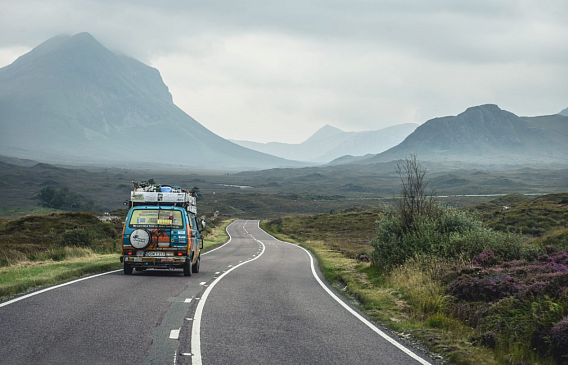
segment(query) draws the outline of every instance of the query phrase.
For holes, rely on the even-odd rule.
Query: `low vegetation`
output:
[[[415,212],[403,211],[411,205],[400,204],[393,210],[372,211],[377,223],[366,220],[361,231],[366,235],[373,231],[373,240],[351,240],[350,234],[342,234],[332,222],[340,222],[343,227],[357,226],[350,221],[363,222],[357,214],[340,213],[330,216],[287,217],[263,223],[263,227],[281,237],[295,240],[316,253],[325,277],[362,308],[372,318],[388,326],[403,339],[413,336],[455,364],[568,364],[568,260],[565,232],[568,194],[555,194],[532,199],[519,196],[507,196],[473,208],[471,212],[435,207]]]
[[[21,218],[0,220],[0,298],[12,296],[37,287],[55,284],[90,274],[121,268],[120,258],[120,236],[122,228],[122,219],[116,219],[103,224],[93,213],[84,212],[67,212],[44,215],[32,215]],[[228,236],[225,231],[226,226],[232,221],[226,217],[210,217],[208,221],[207,229],[204,233],[204,252],[227,242]],[[116,211],[118,215],[123,216],[126,211]]]

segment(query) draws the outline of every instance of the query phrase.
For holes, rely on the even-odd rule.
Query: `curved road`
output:
[[[303,248],[277,240],[260,229],[257,221],[236,221],[227,228],[232,240],[220,248],[206,253],[201,260],[201,272],[187,278],[178,271],[147,271],[128,276],[119,271],[89,277],[0,303],[0,364],[238,364],[427,364],[433,362],[393,341],[341,299],[335,291],[323,283],[310,254]]]

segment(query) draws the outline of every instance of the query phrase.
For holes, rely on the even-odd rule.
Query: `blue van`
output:
[[[124,265],[124,274],[131,275],[133,270],[142,271],[149,269],[182,269],[185,277],[199,272],[200,255],[203,244],[203,238],[201,233],[205,228],[205,222],[199,224],[196,215],[195,198],[188,192],[181,190],[172,192],[162,189],[158,191],[148,191],[146,186],[144,191],[135,188],[131,196],[131,207],[127,215],[122,234],[122,252],[121,261]]]

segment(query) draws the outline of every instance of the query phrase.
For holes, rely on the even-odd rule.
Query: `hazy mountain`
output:
[[[68,163],[97,163],[146,166],[146,161],[155,165],[183,165],[203,169],[236,168],[262,168],[297,165],[291,162],[244,148],[215,135],[173,104],[172,97],[157,70],[129,57],[112,52],[103,46],[88,33],[81,33],[74,36],[57,36],[43,43],[8,66],[0,69],[0,153],[10,156]]]
[[[568,116],[568,108],[567,108],[563,110],[559,113],[561,115]]]
[[[351,163],[372,163],[402,159],[415,152],[420,160],[437,161],[460,161],[487,164],[523,164],[548,163],[566,164],[568,160],[568,117],[560,115],[533,117],[519,117],[512,113],[502,110],[497,105],[484,105],[470,108],[459,115],[432,119],[420,126],[400,144],[378,155],[355,159],[345,159],[336,161],[331,164],[346,162]]]
[[[358,132],[354,133],[348,138],[330,150],[319,158],[318,160],[331,161],[339,157],[347,155],[358,156],[363,156],[369,154],[377,154],[387,150],[399,144],[418,127],[418,124],[410,123],[393,126],[376,131],[372,131]]]
[[[345,132],[337,128],[327,125],[323,127],[305,141],[299,144],[290,144],[275,142],[261,143],[246,141],[232,141],[238,144],[245,147],[284,158],[297,160],[319,162],[328,162],[341,156],[348,155],[362,156],[368,154],[376,154],[386,150],[396,145],[416,129],[418,125],[409,123],[386,128],[376,131],[354,132]]]

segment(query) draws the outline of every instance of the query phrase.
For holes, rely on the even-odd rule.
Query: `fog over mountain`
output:
[[[378,155],[360,158],[346,157],[335,160],[331,164],[354,163],[373,163],[390,161],[404,158],[415,153],[420,160],[437,161],[461,161],[480,164],[568,164],[568,116],[556,115],[533,117],[521,117],[501,109],[495,105],[482,105],[469,108],[459,115],[432,119],[420,126],[400,144]]]
[[[262,143],[232,140],[234,142],[242,146],[262,152],[288,159],[325,163],[329,162],[339,157],[346,155],[361,156],[369,154],[376,154],[384,151],[400,143],[419,126],[410,122],[406,124],[396,125],[375,131],[353,132],[346,132],[334,127],[327,125],[323,127],[305,141],[299,144],[289,144],[276,142]]]
[[[88,33],[82,33],[72,36],[61,35],[48,40],[0,70],[0,114],[1,118],[0,153],[8,156],[76,164],[95,163],[144,167],[149,163],[159,166],[188,166],[198,169],[218,169],[225,168],[250,169],[300,165],[295,163],[244,148],[215,135],[173,104],[172,96],[157,70],[127,56],[111,52]]]

